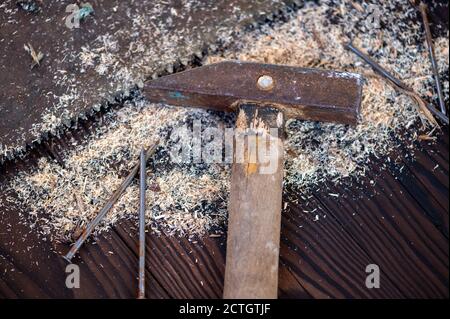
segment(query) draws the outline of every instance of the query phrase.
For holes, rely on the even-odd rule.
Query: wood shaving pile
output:
[[[63,241],[71,241],[87,223],[91,221],[136,164],[141,147],[147,148],[153,144],[157,138],[161,139],[156,153],[149,163],[147,184],[149,193],[147,199],[148,210],[147,221],[156,232],[163,231],[167,234],[189,235],[202,234],[207,230],[223,224],[226,217],[226,203],[223,199],[227,192],[226,171],[223,167],[202,165],[202,171],[188,164],[172,165],[167,150],[172,128],[178,127],[195,118],[207,116],[203,112],[191,111],[152,104],[140,99],[107,116],[108,127],[99,128],[86,145],[76,145],[74,149],[64,154],[64,168],[60,163],[44,158],[40,159],[37,171],[30,173],[20,172],[11,185],[17,194],[20,202],[28,208],[30,214],[42,229],[42,234],[51,236]],[[127,190],[99,226],[97,232],[105,230],[122,218],[137,218],[139,191],[138,183],[136,180]],[[219,118],[209,120],[205,125],[215,125]]]
[[[83,84],[78,74],[95,73],[101,78],[106,77],[109,82],[107,86],[98,89],[97,96],[102,99],[93,108],[100,108],[100,104],[106,101],[111,101],[111,97],[119,93],[124,96],[128,96],[135,87],[142,88],[146,79],[156,76],[159,71],[167,70],[170,74],[173,70],[172,62],[180,61],[182,65],[187,65],[193,53],[198,57],[202,57],[202,43],[216,42],[211,37],[209,27],[201,25],[195,26],[196,32],[192,32],[188,25],[181,29],[175,20],[185,18],[190,22],[190,17],[204,10],[215,11],[219,10],[213,1],[206,8],[204,3],[193,0],[186,0],[180,1],[178,10],[173,7],[173,3],[161,0],[153,1],[149,6],[144,1],[142,5],[147,7],[145,11],[139,9],[129,10],[120,14],[126,14],[130,21],[130,26],[118,28],[114,20],[115,11],[111,13],[111,32],[99,35],[95,40],[83,46],[79,52],[73,52],[63,48],[66,57],[74,62],[78,72],[68,72],[64,70],[55,69],[53,81],[56,87],[66,87],[66,93],[59,95],[54,95],[50,92],[49,97],[57,100],[42,116],[42,121],[33,125],[31,132],[37,138],[44,132],[49,132],[55,135],[59,133],[57,129],[63,124],[64,120],[73,118],[76,114],[71,108],[72,105],[87,102],[86,93],[79,89]],[[232,41],[232,34],[240,30],[240,22],[252,18],[249,14],[243,11],[238,7],[233,7],[235,28],[222,28],[214,32],[224,44]],[[211,43],[211,50],[217,46]]]
[[[337,1],[327,0],[318,5],[314,3],[307,3],[305,7],[291,17],[290,21],[274,28],[268,27],[263,28],[260,34],[250,34],[242,39],[235,50],[227,52],[221,56],[209,58],[209,63],[229,59],[345,71],[358,73],[364,75],[367,81],[364,87],[360,123],[354,128],[342,125],[295,120],[287,123],[287,175],[286,181],[290,186],[303,189],[318,185],[325,180],[333,180],[338,183],[343,177],[354,176],[364,176],[367,163],[371,157],[386,157],[398,142],[410,144],[416,135],[415,129],[419,119],[427,126],[426,120],[422,117],[414,100],[397,92],[381,78],[373,73],[369,67],[351,52],[347,51],[342,45],[351,41],[358,47],[365,51],[387,70],[395,74],[422,96],[428,97],[432,96],[434,84],[427,51],[425,44],[417,46],[425,42],[420,22],[415,19],[417,12],[408,0],[391,3],[367,2],[360,4],[355,1]],[[435,49],[441,74],[448,74],[448,36],[435,39]],[[445,96],[448,96],[448,78],[444,83]],[[435,103],[438,97],[434,96]]]
[[[416,45],[424,43],[414,9],[409,2],[376,4],[366,3],[357,5],[351,1],[328,1],[308,3],[285,23],[273,26],[266,26],[256,32],[243,36],[235,46],[220,56],[210,57],[207,64],[224,59],[235,59],[349,71],[364,74],[367,80],[364,90],[361,121],[356,127],[296,120],[287,124],[288,138],[286,144],[287,167],[286,180],[289,187],[302,188],[314,187],[324,180],[332,180],[338,184],[350,177],[363,176],[370,157],[387,157],[397,143],[411,144],[417,134],[417,128],[420,118],[415,102],[408,97],[400,94],[379,78],[354,55],[344,50],[342,44],[350,40],[357,46],[366,51],[383,66],[397,75],[423,96],[432,98],[432,75],[425,45]],[[173,128],[200,118],[205,125],[232,127],[232,119],[216,113],[155,106],[142,100],[137,100],[118,111],[112,111],[108,125],[100,129],[85,145],[81,145],[64,156],[64,167],[46,159],[41,159],[38,171],[20,174],[12,184],[12,188],[31,214],[45,220],[44,234],[66,239],[93,218],[137,160],[140,147],[149,145],[160,135],[162,142],[149,167],[147,206],[149,212],[147,221],[155,231],[162,231],[170,235],[203,235],[224,224],[227,214],[226,209],[230,166],[215,164],[171,164],[168,154],[169,141],[167,137]],[[138,207],[138,186],[134,183],[107,216],[98,231],[105,230],[121,218],[136,218]],[[448,38],[438,38],[435,43],[439,67],[442,74],[448,71]],[[444,93],[448,98],[448,77],[444,82]]]

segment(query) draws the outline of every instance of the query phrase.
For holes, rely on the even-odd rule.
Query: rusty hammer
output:
[[[352,73],[300,68],[288,66],[229,61],[196,68],[156,79],[146,83],[144,93],[150,101],[161,102],[171,105],[199,107],[223,111],[238,112],[234,140],[234,155],[232,167],[224,290],[223,298],[276,298],[278,289],[278,273],[284,157],[283,144],[283,128],[287,118],[355,124],[358,118],[362,92],[362,77]],[[239,135],[245,146],[241,155],[237,153]],[[265,148],[271,150],[267,157],[260,150]],[[268,164],[276,164],[274,169],[268,169]]]

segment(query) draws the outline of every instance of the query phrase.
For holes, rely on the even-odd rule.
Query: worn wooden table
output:
[[[449,137],[447,128],[435,143],[421,142],[415,144],[415,162],[405,157],[408,151],[400,148],[391,157],[400,156],[400,162],[382,169],[385,159],[372,160],[365,179],[358,181],[349,181],[347,186],[322,185],[317,191],[306,194],[299,194],[288,190],[284,197],[288,207],[282,218],[279,294],[280,298],[449,298],[448,190],[449,186]],[[138,236],[137,225],[130,221],[123,221],[97,240],[96,244],[90,242],[83,247],[75,260],[81,271],[81,288],[69,290],[65,285],[65,262],[59,254],[68,250],[68,245],[58,245],[39,239],[35,231],[24,225],[19,215],[20,209],[5,201],[6,195],[0,188],[0,298],[135,298],[137,291],[137,268]],[[192,241],[182,238],[159,237],[149,233],[147,240],[147,293],[149,298],[220,298],[222,294],[226,238],[205,238]],[[30,152],[26,158],[14,164],[10,163],[0,168],[0,186],[19,170],[32,168],[39,156],[58,157],[61,150],[71,145],[64,140],[51,140]],[[381,271],[380,289],[367,289],[365,285],[367,264],[377,264]],[[69,133],[69,137],[80,138],[90,130],[82,121],[77,131]],[[448,11],[438,11],[433,18],[442,22],[448,30]],[[318,208],[319,220],[302,211]],[[333,198],[330,193],[340,195]]]
[[[416,161],[402,157],[398,164],[381,169],[384,159],[372,161],[367,177],[359,182],[350,182],[344,188],[325,184],[316,192],[304,194],[309,200],[305,201],[298,194],[288,191],[284,197],[288,207],[282,218],[279,294],[281,298],[449,298],[449,243],[448,239],[449,137],[447,129],[434,144],[422,142],[415,145]],[[137,225],[130,221],[123,221],[95,243],[87,243],[74,260],[81,268],[81,288],[69,290],[65,285],[65,262],[56,251],[65,252],[69,247],[38,240],[35,232],[20,222],[17,209],[3,204],[0,217],[0,298],[7,298],[132,298],[136,297],[138,237]],[[184,238],[157,236],[150,233],[147,239],[147,292],[149,298],[218,298],[222,296],[226,238],[206,238],[190,241]],[[23,162],[9,166],[2,176],[13,173],[23,165],[30,167],[37,156],[56,156],[59,149],[67,145],[64,141],[38,153],[29,155]],[[368,264],[377,264],[381,271],[381,288],[368,290],[365,285],[366,274],[365,269]],[[319,221],[302,211],[318,207]],[[398,155],[407,154],[406,150],[397,149]],[[329,193],[339,194],[333,198]]]

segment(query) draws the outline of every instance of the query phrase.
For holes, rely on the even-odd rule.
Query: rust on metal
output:
[[[438,124],[433,117],[433,115],[439,118],[444,124],[449,125],[449,121],[448,117],[437,109],[431,104],[427,103],[419,96],[415,93],[413,89],[397,78],[389,72],[367,55],[357,48],[351,43],[347,43],[344,47],[354,53],[372,67],[372,69],[384,78],[400,89],[400,90],[411,94],[422,101],[426,108],[424,112],[427,110],[432,113],[428,115],[424,113],[432,124],[438,125]]]
[[[428,49],[429,56],[436,85],[436,92],[438,96],[440,110],[443,115],[447,115],[447,113],[443,95],[442,90],[442,86],[440,81],[440,77],[434,49],[432,37],[427,12],[427,5],[421,1],[419,6],[423,21]]]
[[[354,53],[363,60],[369,65],[378,73],[382,76],[390,81],[394,84],[402,89],[406,90],[410,90],[410,89],[407,85],[385,69],[383,67],[373,60],[367,55],[357,48],[351,43],[348,43],[344,45],[345,49],[352,51]]]
[[[67,254],[62,257],[70,263],[72,259],[96,227],[106,215],[131,183],[139,170],[140,164],[139,162],[132,170],[116,191],[115,191],[111,197],[102,208],[95,218],[86,226],[86,228],[81,235],[76,241]],[[147,160],[154,152],[159,142],[157,141],[147,150],[145,158]]]
[[[215,52],[220,34],[228,34],[234,30],[244,31],[248,26],[262,22],[273,13],[282,14],[281,10],[297,7],[292,0],[263,0],[253,1],[231,0],[198,0],[194,1],[160,0],[125,1],[121,0],[89,1],[94,7],[96,15],[80,23],[80,28],[69,29],[67,22],[72,16],[66,9],[67,5],[81,2],[69,0],[60,1],[22,0],[17,8],[16,0],[0,0],[0,114],[0,167],[5,159],[12,160],[27,148],[33,148],[43,141],[47,141],[50,133],[56,134],[55,124],[59,132],[74,127],[78,121],[98,112],[101,106],[123,102],[133,97],[134,90],[130,90],[142,76],[147,78],[189,65],[195,60],[203,57],[206,52]],[[87,49],[89,53],[104,47],[115,47],[109,53],[108,61],[87,62],[80,53]],[[36,51],[45,54],[40,67],[30,70],[30,57],[24,48],[29,42]],[[144,50],[130,54],[128,50],[142,41],[146,43]],[[110,72],[95,72],[97,65],[107,66]],[[126,66],[126,74],[117,75],[116,65],[119,70]],[[55,116],[57,120],[48,125],[48,115]],[[160,32],[162,36],[151,36]],[[117,59],[121,66],[113,63]]]
[[[282,110],[288,118],[334,122],[353,124],[357,122],[362,93],[362,76],[353,73],[301,68],[289,66],[233,61],[226,61],[189,70],[150,81],[146,84],[144,92],[149,100],[157,102],[163,102],[171,105],[200,107],[222,111],[235,111],[238,105],[245,102],[256,103],[262,106],[271,106]],[[261,89],[262,84],[266,89]]]

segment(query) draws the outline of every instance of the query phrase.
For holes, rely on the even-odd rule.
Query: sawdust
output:
[[[387,69],[396,74],[423,96],[437,98],[430,92],[433,86],[431,70],[425,47],[423,41],[420,26],[413,18],[416,14],[408,1],[378,4],[364,3],[355,6],[353,1],[321,1],[320,4],[308,3],[285,23],[264,27],[258,31],[242,36],[235,46],[219,56],[209,57],[207,64],[224,59],[235,59],[341,70],[360,73],[366,76],[360,123],[354,128],[343,125],[294,120],[287,124],[288,138],[286,144],[287,169],[286,182],[288,187],[300,189],[314,188],[324,180],[332,180],[336,183],[344,183],[350,177],[364,176],[368,161],[373,157],[387,157],[399,142],[409,144],[420,134],[417,129],[420,118],[414,101],[409,97],[400,94],[376,76],[353,54],[344,50],[342,43],[352,40],[355,45],[365,50]],[[64,156],[64,166],[42,158],[38,171],[20,174],[11,185],[19,201],[29,208],[30,214],[49,221],[43,226],[45,234],[67,239],[77,226],[92,219],[126,173],[137,161],[139,150],[160,135],[162,143],[149,168],[148,187],[148,222],[154,230],[174,235],[203,235],[223,225],[226,219],[229,167],[225,164],[172,164],[167,153],[171,142],[167,136],[175,128],[199,118],[207,126],[232,126],[232,119],[211,112],[161,108],[139,99],[110,114],[109,124],[99,129],[95,136]],[[133,184],[103,222],[98,231],[106,230],[120,218],[137,218],[138,186]],[[435,41],[439,67],[442,74],[448,70],[448,39],[440,38]],[[89,49],[82,52],[87,66],[91,59],[97,59],[97,53]],[[448,99],[448,78],[443,82],[445,95]],[[97,65],[96,72],[107,72]]]
[[[135,8],[124,13],[130,21],[129,25],[120,28],[114,23],[111,31],[100,35],[93,41],[82,46],[80,52],[65,52],[68,58],[74,61],[77,71],[68,73],[64,70],[56,70],[53,80],[54,86],[67,88],[66,93],[62,94],[50,94],[49,99],[57,101],[43,114],[40,122],[34,124],[31,133],[35,138],[39,138],[43,132],[49,132],[58,136],[58,130],[63,122],[72,119],[78,114],[72,110],[74,105],[87,103],[86,93],[79,90],[84,84],[79,80],[80,74],[95,72],[99,78],[106,78],[109,85],[104,88],[98,88],[95,94],[100,97],[100,101],[93,108],[100,109],[100,104],[110,100],[117,92],[127,97],[135,87],[142,88],[145,80],[164,71],[172,73],[174,60],[180,65],[188,66],[192,57],[203,58],[204,43],[210,43],[210,50],[216,49],[215,40],[211,38],[212,27],[202,21],[195,26],[191,26],[195,16],[201,11],[206,10],[213,12],[221,10],[222,4],[208,3],[191,0],[181,0],[176,10],[173,3],[159,0],[150,4],[142,3],[147,9],[141,10]],[[232,41],[232,35],[242,28],[241,23],[253,17],[240,7],[231,3],[235,15],[229,23],[225,17],[223,22],[234,26],[220,28],[214,32],[222,44]],[[112,15],[116,14],[119,6],[113,9]],[[189,27],[195,28],[197,32],[192,32]],[[186,25],[181,28],[180,21]],[[275,0],[274,4],[279,2]]]
[[[158,151],[151,162],[148,173],[149,194],[146,199],[149,210],[147,221],[156,232],[163,231],[167,234],[189,235],[202,234],[207,230],[222,224],[226,217],[226,201],[217,200],[226,196],[227,184],[223,182],[226,178],[226,170],[218,166],[209,166],[200,172],[189,172],[193,168],[188,165],[168,166],[169,157],[166,150],[171,142],[169,135],[173,127],[177,127],[192,117],[196,117],[198,112],[159,106],[140,100],[127,105],[119,111],[109,114],[107,119],[108,127],[101,127],[86,145],[76,145],[74,149],[63,156],[64,168],[59,163],[46,158],[40,158],[37,171],[30,174],[22,172],[14,179],[12,186],[22,204],[29,208],[29,214],[34,217],[36,222],[40,221],[42,233],[63,241],[71,240],[72,233],[78,228],[82,228],[94,217],[137,162],[140,147],[148,148],[158,136],[161,139]],[[138,209],[138,185],[136,180],[125,192],[98,228],[97,233],[105,230],[122,218],[134,218]],[[218,118],[207,122],[211,124],[219,120]]]
[[[2,0],[0,4],[0,26],[5,36],[0,38],[0,42],[7,52],[15,52],[15,46],[26,39],[45,55],[43,67],[33,73],[42,73],[41,81],[47,84],[41,88],[38,101],[40,112],[11,130],[10,137],[0,137],[0,160],[27,155],[27,145],[45,140],[49,132],[57,136],[68,127],[72,127],[79,117],[108,105],[116,103],[116,97],[129,97],[136,87],[141,87],[146,79],[164,72],[171,73],[176,69],[188,66],[202,58],[207,51],[212,52],[217,49],[219,42],[224,44],[233,39],[233,35],[267,14],[269,10],[275,11],[285,6],[281,0],[248,1],[230,0],[150,0],[128,1],[115,0],[92,2],[95,13],[81,20],[79,27],[74,27],[76,18],[91,12],[87,7],[82,8],[77,15],[72,15],[66,5],[75,4],[82,7],[84,1],[22,1],[28,3],[39,3],[39,12],[24,15],[23,9],[16,5],[17,0]],[[19,86],[30,95],[29,83],[21,76],[18,83],[3,74],[5,79],[5,90],[12,90],[5,101],[0,101],[0,108],[8,110],[8,105],[18,103],[26,110],[24,96],[15,93]],[[4,65],[5,70],[11,69]]]
[[[417,137],[416,126],[418,120],[426,121],[421,115],[414,100],[397,92],[382,79],[374,75],[372,71],[352,53],[345,50],[343,44],[352,41],[358,47],[370,52],[381,65],[401,78],[423,96],[429,96],[433,86],[431,68],[425,46],[418,47],[416,43],[424,43],[420,38],[420,25],[413,22],[414,9],[408,1],[395,3],[396,8],[390,3],[374,5],[370,3],[356,4],[352,1],[321,1],[321,6],[311,3],[294,15],[290,21],[274,28],[264,27],[261,34],[250,34],[243,39],[237,49],[228,51],[221,56],[209,57],[209,63],[227,59],[289,65],[303,67],[314,67],[360,73],[366,76],[366,84],[364,88],[360,123],[354,128],[342,125],[295,120],[287,122],[287,173],[286,181],[289,186],[303,189],[318,185],[325,180],[333,180],[338,183],[343,177],[356,176],[364,176],[366,167],[371,158],[387,156],[397,143],[410,143]],[[448,38],[441,37],[434,42],[441,74],[448,72]],[[448,81],[444,81],[444,94],[448,97]]]

